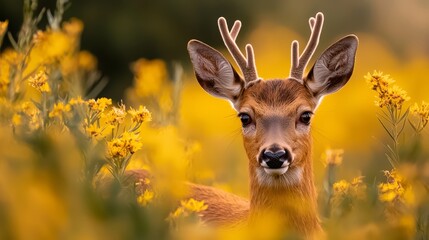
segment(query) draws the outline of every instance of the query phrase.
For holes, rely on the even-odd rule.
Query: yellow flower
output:
[[[414,115],[418,117],[421,123],[422,128],[424,128],[427,124],[429,121],[429,104],[424,101],[423,100],[420,106],[416,103],[412,106],[410,108],[410,112]]]
[[[190,199],[182,201],[181,202],[181,206],[180,206],[173,212],[169,214],[168,220],[172,220],[177,219],[182,217],[186,217],[193,213],[198,213],[203,211],[207,209],[208,207],[209,206],[204,203],[204,201],[198,201],[192,198],[190,198]]]
[[[208,207],[209,206],[205,204],[204,201],[198,201],[192,198],[191,198],[186,201],[181,201],[181,206],[186,210],[190,212],[197,212],[195,213],[201,212],[207,209]]]
[[[108,107],[112,105],[112,100],[107,98],[103,98],[105,97],[94,100],[96,99],[90,99],[87,101],[89,108],[93,111],[97,112],[101,112],[105,111]]]
[[[168,219],[171,220],[179,218],[185,215],[185,211],[183,207],[179,207],[172,213],[170,213]]]
[[[89,71],[93,70],[97,68],[97,60],[90,52],[86,51],[80,51],[78,54],[78,64],[79,68],[85,70],[85,71]]]
[[[142,147],[142,143],[140,142],[139,135],[135,133],[125,132],[124,132],[120,138],[115,138],[112,140],[107,142],[108,146],[108,152],[110,157],[113,158],[124,158],[128,156],[129,154],[133,154]]]
[[[341,164],[343,160],[344,149],[328,149],[325,151],[324,160],[325,164],[330,165],[334,165],[336,166]]]
[[[140,123],[146,122],[152,120],[151,115],[151,114],[147,109],[146,107],[140,105],[139,109],[133,109],[132,106],[128,112],[131,116],[133,122]]]
[[[30,56],[30,60],[31,58],[33,64],[42,63],[50,63],[57,60],[65,55],[71,51],[73,47],[72,40],[64,33],[60,31],[53,31],[49,30],[45,32],[38,31],[33,38],[34,46],[31,51]]]
[[[75,72],[77,69],[77,60],[74,56],[70,55],[68,55],[66,56],[60,60],[60,68],[63,75],[66,76],[70,75],[70,74]]]
[[[120,138],[116,138],[112,140],[107,142],[108,150],[108,151],[110,158],[125,158],[128,154],[127,147],[126,149],[125,142]]]
[[[79,96],[78,97],[72,98],[70,99],[68,104],[72,106],[79,105],[83,105],[87,103]]]
[[[0,21],[0,40],[1,38],[6,32],[8,25],[8,20],[4,21]]]
[[[15,126],[20,126],[22,123],[22,116],[19,114],[15,113],[12,118],[12,125]]]
[[[67,22],[64,22],[62,27],[64,32],[72,37],[78,37],[82,33],[84,25],[82,21],[76,18],[71,18],[71,20]]]
[[[375,102],[378,107],[382,108],[388,106],[397,109],[401,109],[404,102],[409,100],[410,98],[405,91],[396,85],[392,85],[395,81],[391,79],[389,75],[386,75],[381,72],[374,71],[372,74],[368,73],[365,77],[367,83],[371,85],[371,89],[377,92],[378,96],[378,100]]]
[[[154,196],[154,192],[147,189],[144,192],[144,193],[137,197],[137,201],[141,206],[145,206],[153,200]]]
[[[85,128],[86,133],[91,137],[96,138],[102,135],[103,129],[99,128],[96,123],[90,125]]]
[[[19,54],[15,51],[11,49],[7,49],[1,53],[0,56],[0,91],[5,91],[8,89],[10,81],[11,74],[13,70],[14,66],[18,65],[20,61],[20,54]]]
[[[384,202],[403,201],[404,194],[406,190],[405,188],[406,184],[404,182],[404,178],[400,175],[396,169],[394,169],[390,171],[384,171],[384,173],[387,178],[387,182],[385,183],[380,183],[378,186],[379,193],[379,197],[380,201]]]
[[[160,91],[164,84],[167,79],[167,69],[164,61],[160,60],[156,60],[138,59],[132,66],[132,70],[135,76],[136,92],[138,96],[143,97],[151,95],[157,95]]]
[[[71,106],[69,104],[65,104],[62,102],[57,102],[59,103],[55,104],[51,112],[49,113],[49,117],[52,118],[59,117],[57,118],[62,118],[63,114],[64,114],[71,111]]]
[[[50,87],[48,83],[48,76],[45,69],[44,68],[39,71],[31,76],[28,81],[31,86],[35,88],[39,91],[43,93],[43,92],[47,93],[51,91]]]
[[[23,102],[18,108],[17,111],[20,115],[24,125],[25,122],[31,130],[36,130],[40,128],[41,124],[40,114],[40,110],[34,106],[36,105],[29,101],[25,101],[27,102]]]
[[[145,178],[144,177],[143,182],[145,185],[149,185],[151,182],[149,178]]]
[[[141,149],[142,145],[142,144],[139,138],[139,135],[133,132],[124,132],[121,138],[125,142],[125,146],[127,150],[128,150],[130,154],[134,154],[137,150]]]
[[[117,107],[112,107],[112,109],[105,115],[107,123],[112,124],[110,125],[120,124],[124,122],[127,113],[125,108],[125,104],[121,104]]]
[[[350,187],[350,183],[345,180],[340,180],[339,182],[335,182],[333,185],[334,195],[336,194],[341,195],[347,194]]]

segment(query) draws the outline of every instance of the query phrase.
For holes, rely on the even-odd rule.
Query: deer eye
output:
[[[251,123],[252,121],[251,116],[250,118],[249,114],[245,113],[240,113],[238,116],[240,119],[242,123],[242,126],[245,127]]]
[[[306,125],[309,125],[311,120],[312,115],[313,113],[309,111],[305,111],[307,112],[302,113],[300,117],[300,122]]]

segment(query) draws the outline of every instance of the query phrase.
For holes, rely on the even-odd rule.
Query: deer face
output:
[[[238,115],[242,123],[242,131],[245,147],[250,163],[252,170],[256,172],[261,182],[265,182],[269,181],[270,177],[278,178],[279,176],[286,177],[290,182],[299,180],[303,169],[305,156],[310,147],[310,122],[316,105],[311,94],[304,85],[293,79],[287,79],[285,80],[279,80],[259,81],[244,91],[237,107]]]
[[[236,22],[230,33],[223,18],[219,19],[219,25],[224,41],[243,73],[244,79],[239,75],[228,61],[219,52],[207,45],[197,40],[191,40],[188,44],[188,49],[197,79],[204,90],[214,96],[224,98],[230,101],[237,112],[242,124],[242,130],[245,148],[249,159],[251,174],[256,174],[260,184],[270,185],[277,184],[293,185],[299,182],[306,167],[310,165],[308,156],[311,150],[310,123],[314,112],[324,95],[337,91],[347,83],[353,71],[355,55],[358,42],[356,36],[350,35],[340,40],[324,51],[306,77],[301,76],[303,71],[317,44],[324,16],[320,13],[309,20],[312,33],[309,43],[300,58],[297,57],[297,42],[292,43],[292,66],[290,78],[264,81],[258,78],[251,45],[246,45],[247,59],[242,55],[234,41],[241,25]]]

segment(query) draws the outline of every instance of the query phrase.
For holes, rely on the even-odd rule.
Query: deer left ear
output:
[[[341,88],[347,83],[353,72],[356,52],[358,44],[358,38],[354,35],[349,35],[336,42],[326,50],[325,50],[316,62],[304,80],[304,83],[311,92],[312,92],[318,103],[324,95],[335,92]]]

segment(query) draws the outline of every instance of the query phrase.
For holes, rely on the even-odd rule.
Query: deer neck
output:
[[[310,233],[320,228],[317,213],[317,197],[314,184],[313,175],[313,169],[311,155],[310,151],[304,157],[305,165],[302,166],[302,174],[300,180],[290,185],[275,185],[261,184],[255,165],[250,164],[250,220],[257,219],[262,215],[267,214],[275,214],[277,221],[282,227],[286,227],[299,232]],[[292,168],[287,171],[295,171]],[[285,172],[287,174],[292,172]]]

